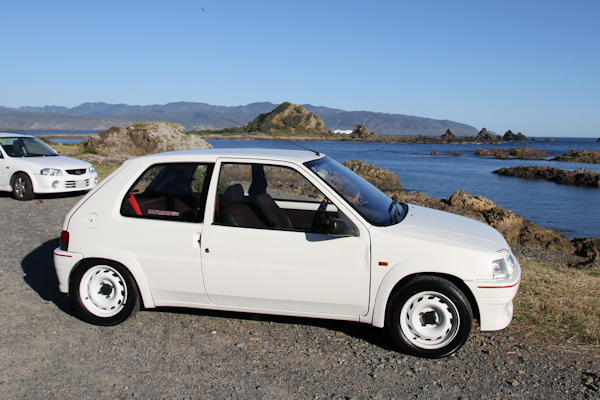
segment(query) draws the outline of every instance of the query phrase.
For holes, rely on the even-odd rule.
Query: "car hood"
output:
[[[13,158],[22,163],[27,163],[32,166],[36,166],[40,168],[54,168],[66,170],[67,169],[79,169],[88,168],[91,164],[87,162],[77,159],[69,157],[63,156],[48,156],[44,157],[27,157]]]
[[[399,233],[401,232],[413,237],[418,236],[425,236],[433,239],[437,241],[448,241],[472,247],[476,247],[495,252],[501,249],[509,247],[505,239],[497,230],[482,222],[469,218],[441,211],[413,205],[409,205],[407,215],[403,221],[395,225],[389,227],[393,231]]]

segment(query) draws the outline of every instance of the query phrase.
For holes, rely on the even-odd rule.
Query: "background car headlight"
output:
[[[515,265],[515,261],[513,257],[510,253],[506,251],[500,252],[505,256],[501,259],[497,260],[492,263],[493,275],[494,279],[504,279],[509,277],[513,275]]]
[[[60,169],[50,168],[45,168],[40,171],[40,172],[42,175],[53,176],[62,176],[63,174],[61,170]]]
[[[89,173],[93,173],[96,172],[95,168],[93,165],[89,167],[88,170]]]

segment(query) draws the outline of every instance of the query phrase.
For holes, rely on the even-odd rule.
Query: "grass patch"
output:
[[[523,262],[522,267],[522,280],[518,295],[515,300],[515,316],[510,330],[519,332],[527,336],[542,337],[550,336],[562,340],[600,347],[600,280],[600,271],[533,262]]]
[[[98,175],[99,181],[101,181],[109,175],[119,167],[120,166],[114,166],[96,165],[95,167]]]

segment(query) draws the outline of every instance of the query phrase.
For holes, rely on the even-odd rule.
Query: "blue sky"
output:
[[[183,0],[71,1],[22,0],[1,2],[2,29],[0,35],[0,105],[8,107],[55,105],[73,107],[85,102],[99,102],[144,105],[184,101],[233,106],[262,101],[309,104],[353,111],[362,110],[453,120],[502,134],[509,129],[530,136],[600,137],[600,22],[600,1],[585,1],[485,1],[269,1]]]

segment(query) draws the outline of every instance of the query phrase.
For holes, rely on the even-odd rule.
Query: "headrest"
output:
[[[228,187],[225,191],[221,200],[221,204],[222,208],[230,207],[238,203],[243,199],[244,195],[244,190],[241,184],[236,184]]]
[[[267,186],[267,182],[264,176],[260,177],[255,177],[249,189],[249,194],[251,197],[255,197],[260,195],[266,193]]]

